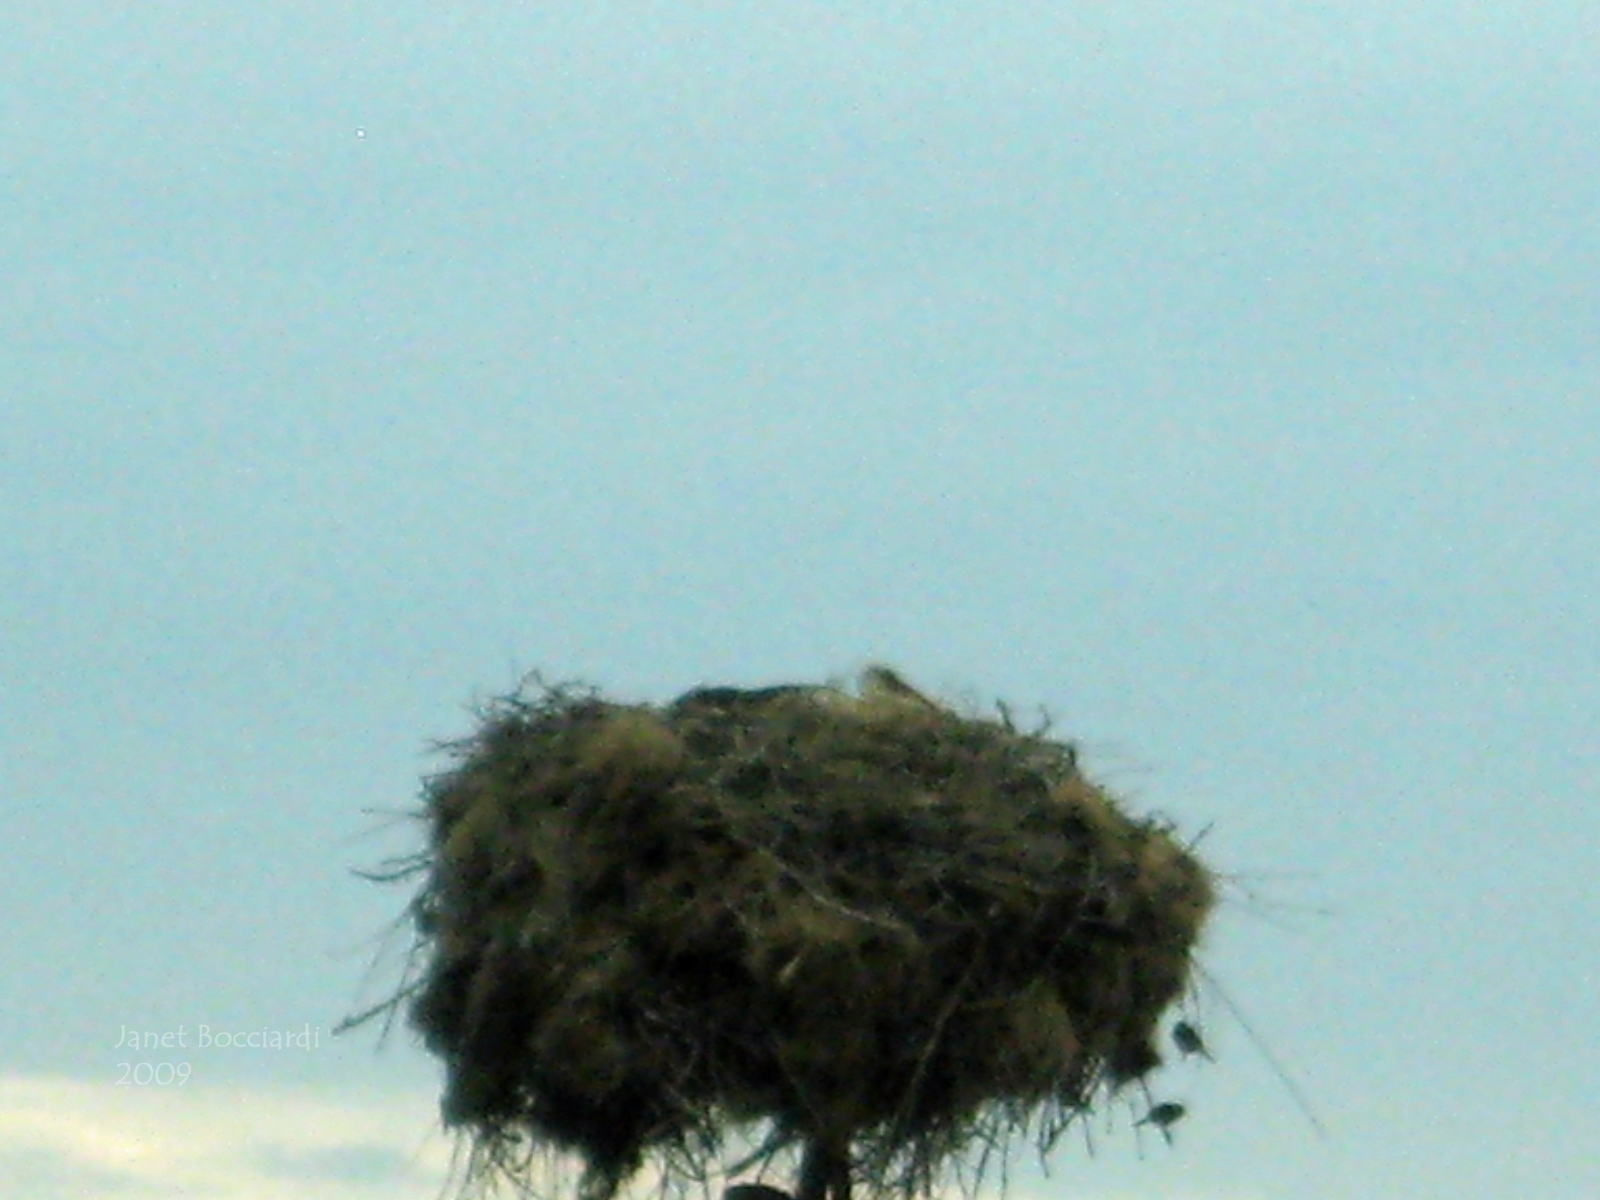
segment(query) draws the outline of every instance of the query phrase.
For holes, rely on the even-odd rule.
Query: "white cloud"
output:
[[[437,1127],[432,1097],[414,1094],[390,1097],[285,1090],[203,1087],[125,1087],[68,1078],[0,1076],[0,1192],[13,1200],[79,1200],[94,1196],[179,1196],[203,1200],[361,1200],[382,1195],[386,1200],[435,1200],[449,1175],[451,1140]]]

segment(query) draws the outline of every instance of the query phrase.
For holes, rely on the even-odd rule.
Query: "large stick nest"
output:
[[[871,1191],[924,1191],[954,1154],[1041,1121],[1050,1139],[1097,1098],[1158,1065],[1156,1023],[1189,982],[1190,955],[1213,899],[1210,875],[1161,821],[1132,819],[1079,771],[1073,747],[999,720],[956,713],[875,667],[856,696],[830,687],[700,688],[663,707],[610,703],[588,688],[539,686],[496,702],[424,794],[430,846],[412,865],[425,879],[413,906],[422,973],[395,998],[447,1069],[444,1120],[472,1136],[475,1162],[506,1171],[529,1147],[576,1151],[586,1164],[585,1193],[604,1200],[650,1157],[672,1177],[702,1176],[729,1131],[765,1125],[778,1145],[798,1138],[844,1147]]]

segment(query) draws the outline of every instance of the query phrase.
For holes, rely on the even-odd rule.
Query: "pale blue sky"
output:
[[[1113,788],[1197,832],[1219,869],[1263,876],[1219,911],[1203,959],[1329,1127],[1321,1141],[1220,998],[1200,996],[1218,1066],[1172,1069],[1155,1086],[1191,1105],[1173,1151],[1103,1127],[1015,1185],[1027,1198],[1593,1200],[1600,1176],[1586,1116],[1600,1110],[1600,805],[1600,355],[1600,18],[1591,4],[848,4],[124,3],[0,3],[0,867],[13,882],[13,919],[0,949],[0,1115],[0,1173],[21,1200],[102,1194],[135,1176],[158,1194],[211,1195],[231,1173],[248,1196],[388,1194],[434,1120],[435,1068],[407,1039],[327,1042],[330,1027],[393,978],[359,989],[374,937],[404,902],[346,873],[414,842],[362,813],[412,804],[434,739],[468,729],[468,706],[534,668],[656,700],[703,681],[770,682],[845,674],[879,658],[947,697],[1046,706]],[[318,1027],[314,1052],[196,1052],[183,1098],[115,1089],[120,1029]],[[132,1151],[165,1119],[216,1140],[208,1177]],[[343,1142],[228,1141],[224,1109]],[[420,1197],[442,1179],[431,1158],[409,1167]]]

